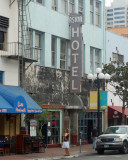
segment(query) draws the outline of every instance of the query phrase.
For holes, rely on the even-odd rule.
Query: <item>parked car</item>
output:
[[[119,150],[120,153],[122,153],[126,154],[128,151],[128,125],[121,125],[117,126],[114,126],[108,127],[104,133],[97,138],[96,147],[97,153],[100,154],[104,154],[104,150]]]

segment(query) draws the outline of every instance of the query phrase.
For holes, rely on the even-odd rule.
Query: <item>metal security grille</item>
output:
[[[104,138],[100,140],[103,142],[113,142],[114,140],[114,138]]]
[[[9,18],[8,18],[1,16],[0,17],[0,27],[8,28],[9,26]]]

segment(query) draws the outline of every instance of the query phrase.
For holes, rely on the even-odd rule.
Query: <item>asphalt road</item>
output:
[[[98,155],[97,153],[85,155],[86,156],[75,157],[77,158],[71,158],[71,160],[128,160],[128,154],[120,154],[119,152],[115,151],[104,151],[106,152],[102,155]]]

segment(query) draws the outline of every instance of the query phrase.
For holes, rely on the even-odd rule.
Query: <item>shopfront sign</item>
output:
[[[27,105],[25,100],[24,97],[20,96],[17,96],[14,101],[14,107],[15,113],[26,113],[27,111]]]
[[[82,30],[82,24],[84,24],[84,19],[83,15],[75,14],[70,14],[69,18],[69,22],[71,27],[71,66],[70,73],[71,71],[70,80],[71,78],[70,91],[73,93],[80,93],[81,91],[81,78],[83,75],[83,47]]]
[[[118,111],[114,111],[113,114],[113,118],[119,118],[119,116]]]

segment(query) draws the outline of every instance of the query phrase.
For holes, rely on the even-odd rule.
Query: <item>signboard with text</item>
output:
[[[82,24],[84,24],[84,20],[83,15],[72,13],[74,14],[70,14],[69,18],[69,22],[71,27],[71,71],[70,69],[71,73],[70,80],[71,78],[70,91],[73,93],[80,93],[81,91],[81,78],[83,75],[83,51],[82,46],[83,48],[82,30]]]

